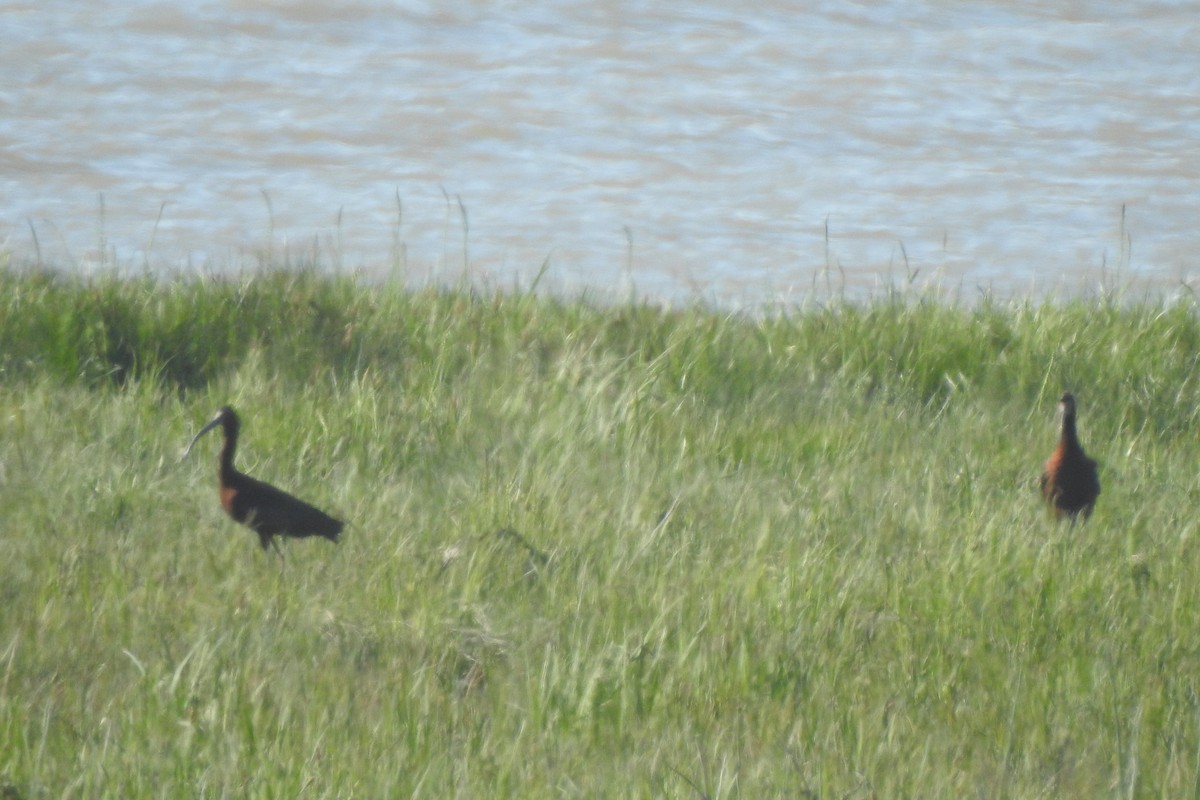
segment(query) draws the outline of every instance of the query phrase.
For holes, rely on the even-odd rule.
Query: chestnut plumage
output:
[[[1079,442],[1076,427],[1076,400],[1069,391],[1062,395],[1059,405],[1061,417],[1060,436],[1057,447],[1045,463],[1041,483],[1041,490],[1044,498],[1058,517],[1067,517],[1074,521],[1080,514],[1086,520],[1090,515],[1101,491],[1096,462],[1086,455]]]

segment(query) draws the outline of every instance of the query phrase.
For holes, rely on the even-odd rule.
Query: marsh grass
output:
[[[226,281],[91,280],[0,272],[0,536],[0,788],[8,797],[1160,797],[1194,796],[1200,783],[1200,555],[1194,509],[1200,494],[1196,367],[1200,330],[1193,304],[1091,300],[1057,304],[984,301],[971,308],[897,295],[750,317],[697,307],[608,306],[522,293],[398,288],[309,273],[267,273]],[[214,439],[180,464],[186,440],[221,403],[233,403],[245,418],[239,465],[349,520],[343,542],[292,541],[278,560],[218,511],[213,483]],[[1083,443],[1101,463],[1104,492],[1091,523],[1073,528],[1050,521],[1036,496],[1036,477],[1055,440],[1055,399],[1065,386],[1078,393]]]

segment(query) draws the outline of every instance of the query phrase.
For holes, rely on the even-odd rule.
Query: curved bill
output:
[[[190,453],[196,442],[205,434],[222,423],[222,415],[218,415],[205,424],[193,438],[183,453],[180,460],[185,459]]]

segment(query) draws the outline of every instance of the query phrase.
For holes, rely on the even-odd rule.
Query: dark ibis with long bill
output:
[[[320,510],[272,485],[241,473],[234,465],[234,458],[240,427],[239,417],[231,407],[225,406],[194,436],[183,455],[185,459],[196,443],[203,435],[219,426],[223,428],[224,438],[218,461],[218,485],[221,504],[230,517],[252,529],[259,537],[264,553],[271,545],[283,556],[274,536],[303,537],[320,536],[336,544],[345,524]]]
[[[1101,490],[1096,462],[1086,455],[1079,441],[1076,426],[1076,399],[1069,391],[1061,396],[1059,407],[1061,418],[1059,441],[1056,448],[1045,463],[1041,483],[1043,497],[1058,518],[1067,517],[1073,522],[1081,515],[1085,521],[1091,514]]]

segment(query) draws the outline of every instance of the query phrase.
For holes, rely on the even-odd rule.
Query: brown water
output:
[[[533,2],[77,2],[0,0],[0,252],[88,270],[104,265],[216,271],[252,265],[266,253],[383,275],[398,267],[417,280],[457,280],[466,269],[476,280],[528,284],[546,263],[545,286],[623,291],[630,279],[641,295],[703,298],[730,305],[800,299],[817,286],[873,287],[917,274],[920,283],[1009,292],[1090,290],[1105,273],[1169,288],[1200,273],[1196,207],[1200,194],[1200,16],[1194,3],[966,2],[758,3]]]

